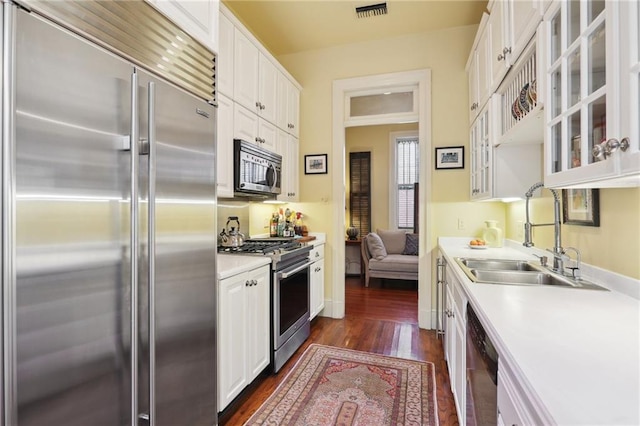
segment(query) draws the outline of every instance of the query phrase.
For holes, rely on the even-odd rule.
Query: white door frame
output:
[[[336,80],[333,83],[333,132],[332,163],[336,165],[332,177],[333,209],[333,223],[337,225],[332,234],[333,257],[332,262],[333,266],[331,308],[327,314],[333,318],[343,318],[345,313],[345,245],[344,241],[345,231],[345,205],[346,191],[345,129],[350,126],[345,113],[346,98],[349,93],[363,90],[390,87],[418,85],[418,132],[420,147],[420,158],[419,201],[421,208],[419,219],[419,249],[418,322],[420,328],[432,329],[431,253],[426,250],[431,237],[430,223],[431,219],[431,189],[427,182],[431,182],[431,73],[429,69],[420,70]],[[398,123],[397,119],[391,121],[381,118],[368,122],[358,123],[357,125],[385,124]]]

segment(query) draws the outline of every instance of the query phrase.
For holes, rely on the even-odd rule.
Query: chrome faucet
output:
[[[554,222],[552,223],[533,224],[530,220],[529,209],[529,201],[532,196],[534,191],[545,186],[542,182],[538,182],[531,187],[525,194],[526,200],[525,206],[526,212],[526,222],[524,225],[525,239],[523,243],[524,247],[530,247],[534,246],[532,239],[532,228],[539,226],[554,226],[554,247],[550,250],[553,254],[554,258],[554,264],[553,269],[560,274],[564,274],[564,261],[563,256],[566,258],[564,251],[561,245],[560,207],[560,199],[557,191],[553,189],[547,188],[552,192],[554,199]]]

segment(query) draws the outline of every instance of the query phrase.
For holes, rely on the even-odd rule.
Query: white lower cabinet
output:
[[[259,268],[218,281],[218,334],[217,338],[218,356],[217,362],[218,380],[218,411],[221,411],[270,364],[270,305],[270,285],[269,264]]]
[[[466,383],[466,301],[459,283],[453,274],[448,270],[446,274],[445,307],[445,357],[447,361],[450,380],[458,417],[460,419],[464,419],[465,413]],[[464,424],[464,420],[460,420],[460,424]]]
[[[310,267],[310,318],[313,319],[324,309],[324,244],[318,244],[310,253],[310,259],[313,262]]]
[[[542,420],[533,414],[534,410],[528,406],[528,399],[519,392],[516,384],[517,382],[510,374],[507,367],[499,361],[498,376],[497,395],[498,425],[519,426],[541,424]]]

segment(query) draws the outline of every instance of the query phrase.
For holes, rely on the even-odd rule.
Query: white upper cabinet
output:
[[[629,146],[626,152],[617,153],[620,159],[620,175],[625,176],[633,176],[637,178],[640,171],[640,4],[636,1],[625,1],[616,4],[620,21],[620,37],[619,41],[621,58],[620,83],[620,129],[618,137],[623,145],[625,137]]]
[[[258,48],[236,27],[234,42],[234,100],[252,112],[257,113],[258,109],[258,73],[260,58]]]
[[[299,198],[298,181],[299,183],[299,143],[297,138],[280,129],[278,131],[278,144],[277,151],[282,157],[282,170],[283,168],[281,187],[281,194],[276,198],[280,201],[297,202]]]
[[[508,25],[506,21],[508,18],[508,3],[503,0],[497,0],[492,2],[492,8],[490,4],[490,12],[488,24],[488,28],[490,41],[490,64],[492,88],[496,87],[501,83],[502,79],[506,74],[510,65],[510,40],[508,30]]]
[[[234,103],[233,126],[233,132],[234,138],[255,143],[255,144],[271,151],[276,152],[277,146],[277,128],[269,122],[261,118],[238,103]]]
[[[257,102],[258,114],[264,119],[274,124],[276,123],[277,107],[277,87],[278,75],[279,73],[273,63],[264,55],[260,52],[259,59],[259,77]]]
[[[300,90],[283,74],[281,72],[278,76],[277,85],[277,92],[278,106],[276,118],[276,123],[279,128],[297,137],[298,137],[299,103]]]
[[[488,26],[490,34],[490,43],[491,49],[490,53],[491,85],[492,91],[500,84],[510,68],[516,61],[534,35],[542,17],[542,3],[538,0],[491,0],[488,6],[490,13]]]
[[[217,86],[218,92],[227,96],[233,100],[234,94],[234,48],[235,28],[228,18],[224,14],[220,14],[219,21],[220,32],[219,33],[219,54],[217,60]]]
[[[234,137],[233,133],[234,109],[234,104],[232,100],[223,95],[218,95],[218,101],[217,124],[218,134],[217,132],[216,155],[217,197],[228,198],[233,198],[233,170],[234,166],[233,161],[233,141]]]
[[[234,78],[234,100],[268,121],[275,123],[277,107],[276,102],[278,70],[268,57],[261,52],[249,38],[236,28],[234,40],[235,44],[234,49],[235,53],[234,60],[235,73]]]
[[[297,138],[298,131],[300,86],[237,19],[224,5],[220,5],[220,56],[218,62],[218,90],[220,94],[218,120],[218,197],[233,197],[233,139],[242,139],[274,152],[290,157],[291,166],[286,171],[295,170],[295,179],[289,179],[285,183],[289,185],[287,200],[297,201],[298,141],[289,143],[287,139],[279,146],[278,127],[288,135]]]
[[[485,12],[482,18],[466,68],[468,74],[469,84],[469,104],[470,122],[472,123],[490,96],[491,72],[489,66],[490,42],[489,33],[487,25],[489,17]]]
[[[218,32],[219,6],[219,0],[149,0],[152,5],[185,31],[187,33],[216,53],[219,51]]]
[[[640,143],[638,139],[639,98],[638,83],[640,68],[638,61],[638,2],[583,1],[556,2],[548,9],[544,19],[546,100],[545,107],[545,184],[550,187],[611,187],[636,186],[640,184]]]
[[[507,19],[508,30],[511,35],[511,45],[510,62],[513,63],[517,60],[534,35],[539,24],[541,22],[543,13],[542,8],[543,6],[539,0],[509,0],[508,21]]]

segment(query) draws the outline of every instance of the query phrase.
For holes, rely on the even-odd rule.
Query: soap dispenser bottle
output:
[[[503,238],[502,237],[502,230],[499,228],[497,226],[498,221],[494,220],[485,221],[487,227],[483,230],[483,238],[489,247],[502,247]]]

